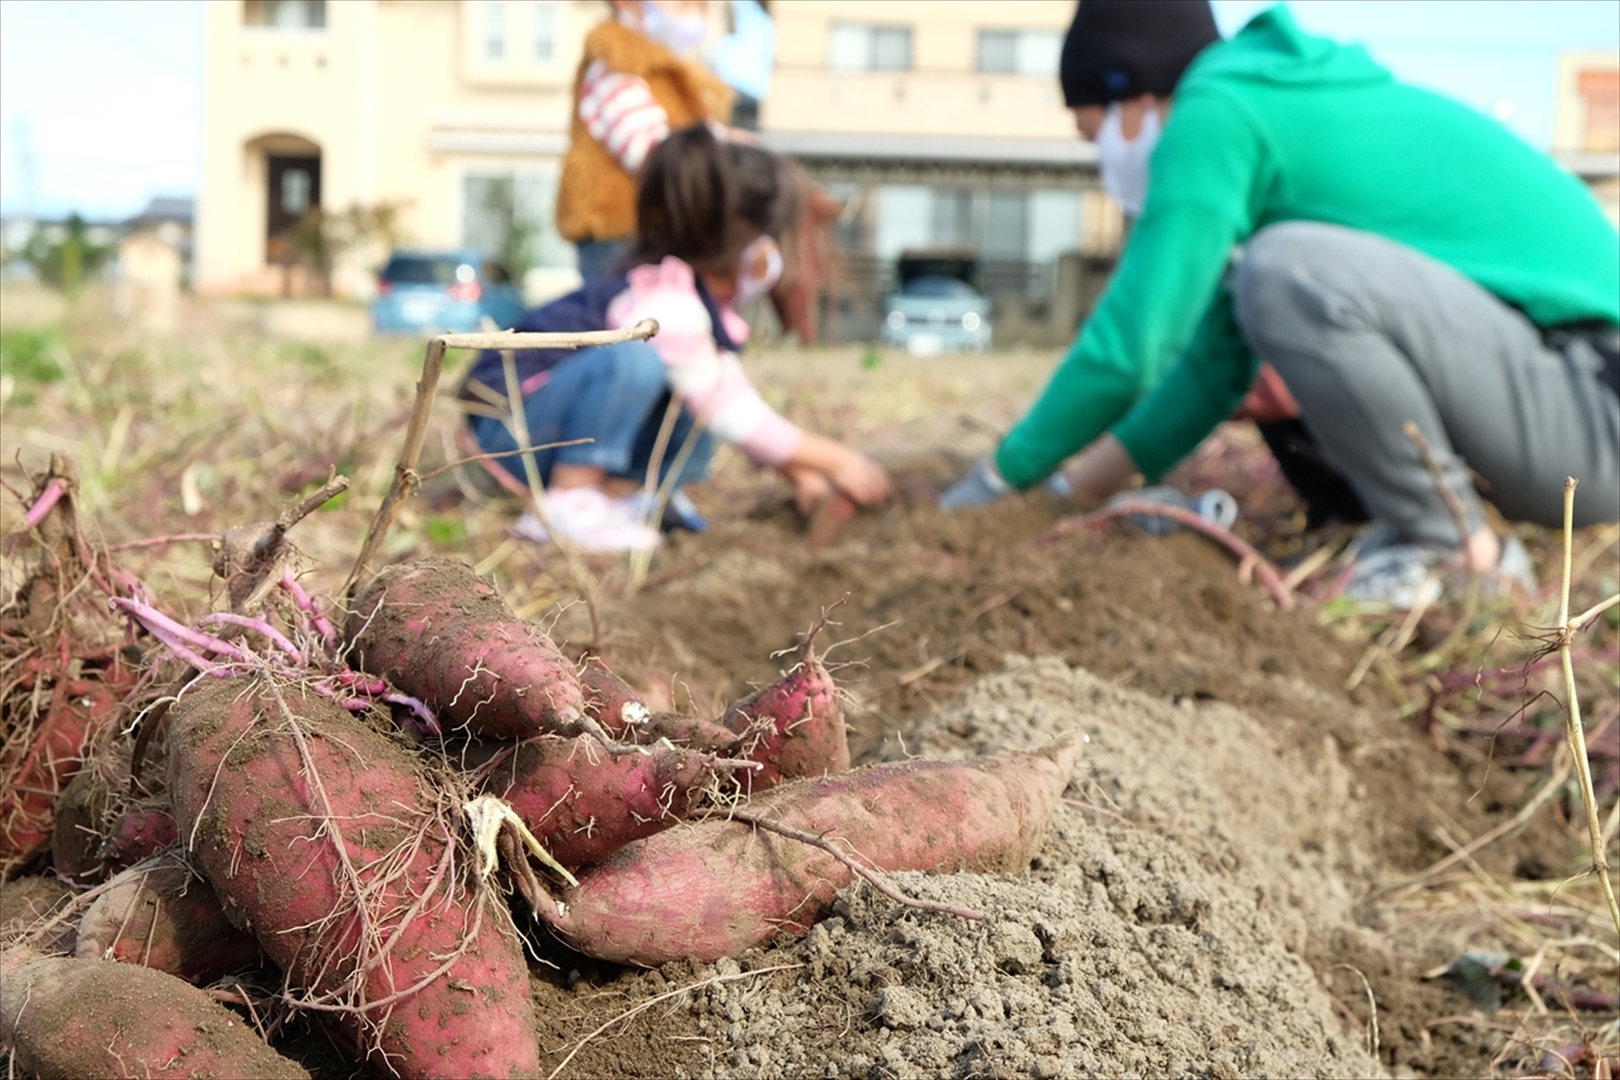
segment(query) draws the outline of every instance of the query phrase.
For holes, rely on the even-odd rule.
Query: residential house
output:
[[[343,0],[223,0],[207,5],[203,176],[198,208],[195,284],[201,292],[268,294],[297,290],[295,225],[313,207],[335,214],[354,207],[398,206],[401,231],[413,244],[494,247],[492,199],[510,199],[549,223],[561,156],[566,149],[572,82],[585,30],[603,15],[604,5],[583,0]],[[378,251],[362,251],[338,258],[332,280],[339,293],[368,296]],[[538,285],[551,273],[565,283],[573,277],[571,250],[547,227],[537,240]]]
[[[1558,61],[1552,148],[1559,160],[1591,185],[1609,218],[1620,227],[1620,52],[1581,51],[1563,53]]]
[[[556,182],[567,139],[572,84],[584,33],[607,13],[601,0],[232,0],[207,5],[204,175],[198,209],[195,280],[198,291],[273,294],[300,289],[294,226],[308,210],[399,205],[403,233],[418,246],[498,246],[492,199],[510,199],[541,221],[530,295],[559,292],[573,281],[573,250],[550,227]],[[1058,255],[1083,250],[1107,253],[1119,242],[1119,212],[1096,190],[1093,153],[1075,135],[1055,83],[1057,56],[1074,5],[1068,0],[909,3],[898,0],[778,0],[775,81],[761,114],[765,144],[799,156],[815,176],[851,203],[840,230],[862,293],[879,294],[896,255],[904,249],[940,245],[974,248],[987,259],[992,290],[1045,303]],[[335,267],[333,282],[340,293],[367,296],[376,252],[352,252]],[[874,299],[857,325],[876,317]]]

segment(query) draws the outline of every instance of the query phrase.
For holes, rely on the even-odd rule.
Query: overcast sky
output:
[[[199,177],[203,64],[203,0],[0,0],[0,213],[29,208],[46,217],[77,210],[91,218],[128,217],[156,194],[194,194]],[[1534,145],[1546,147],[1551,135],[1554,74],[1558,52],[1573,49],[1620,50],[1620,0],[1300,0],[1291,5],[1304,28],[1336,38],[1362,41],[1401,77],[1445,92],[1497,116]],[[1220,27],[1228,36],[1272,0],[1213,0]]]

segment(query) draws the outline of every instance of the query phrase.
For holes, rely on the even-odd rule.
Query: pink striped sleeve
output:
[[[637,76],[609,70],[604,62],[596,61],[588,67],[580,85],[578,114],[590,135],[599,141],[627,172],[634,174],[639,172],[649,152],[669,134],[668,113],[656,100],[645,80]]]
[[[691,267],[676,258],[667,258],[662,264],[637,267],[629,273],[628,287],[608,306],[607,321],[610,328],[625,327],[645,318],[657,319],[661,330],[650,342],[664,363],[671,389],[681,397],[685,408],[719,438],[736,446],[756,462],[778,467],[788,462],[802,439],[802,431],[767,405],[747,376],[734,353],[720,351],[715,344],[711,319],[697,292]]]

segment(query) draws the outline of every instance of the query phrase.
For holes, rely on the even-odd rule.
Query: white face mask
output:
[[[1120,104],[1116,102],[1109,105],[1096,139],[1101,180],[1106,191],[1122,204],[1127,214],[1137,218],[1141,215],[1149,183],[1149,163],[1161,131],[1159,111],[1156,106],[1148,109],[1143,116],[1140,131],[1134,139],[1126,139],[1122,132]]]
[[[784,268],[784,260],[779,247],[773,238],[767,235],[760,235],[745,248],[739,260],[734,302],[743,303],[766,294],[780,281]],[[765,266],[763,273],[756,273],[755,268],[761,260],[762,253]]]
[[[671,16],[654,0],[643,0],[639,29],[645,36],[663,45],[678,55],[685,56],[695,52],[707,36],[708,24],[704,15],[686,14]]]

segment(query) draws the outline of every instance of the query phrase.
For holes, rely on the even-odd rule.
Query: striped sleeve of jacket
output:
[[[587,66],[578,97],[578,114],[590,135],[601,143],[629,174],[637,175],[649,152],[669,134],[668,112],[655,99],[646,81],[638,76],[610,70],[605,62],[598,60]]]

